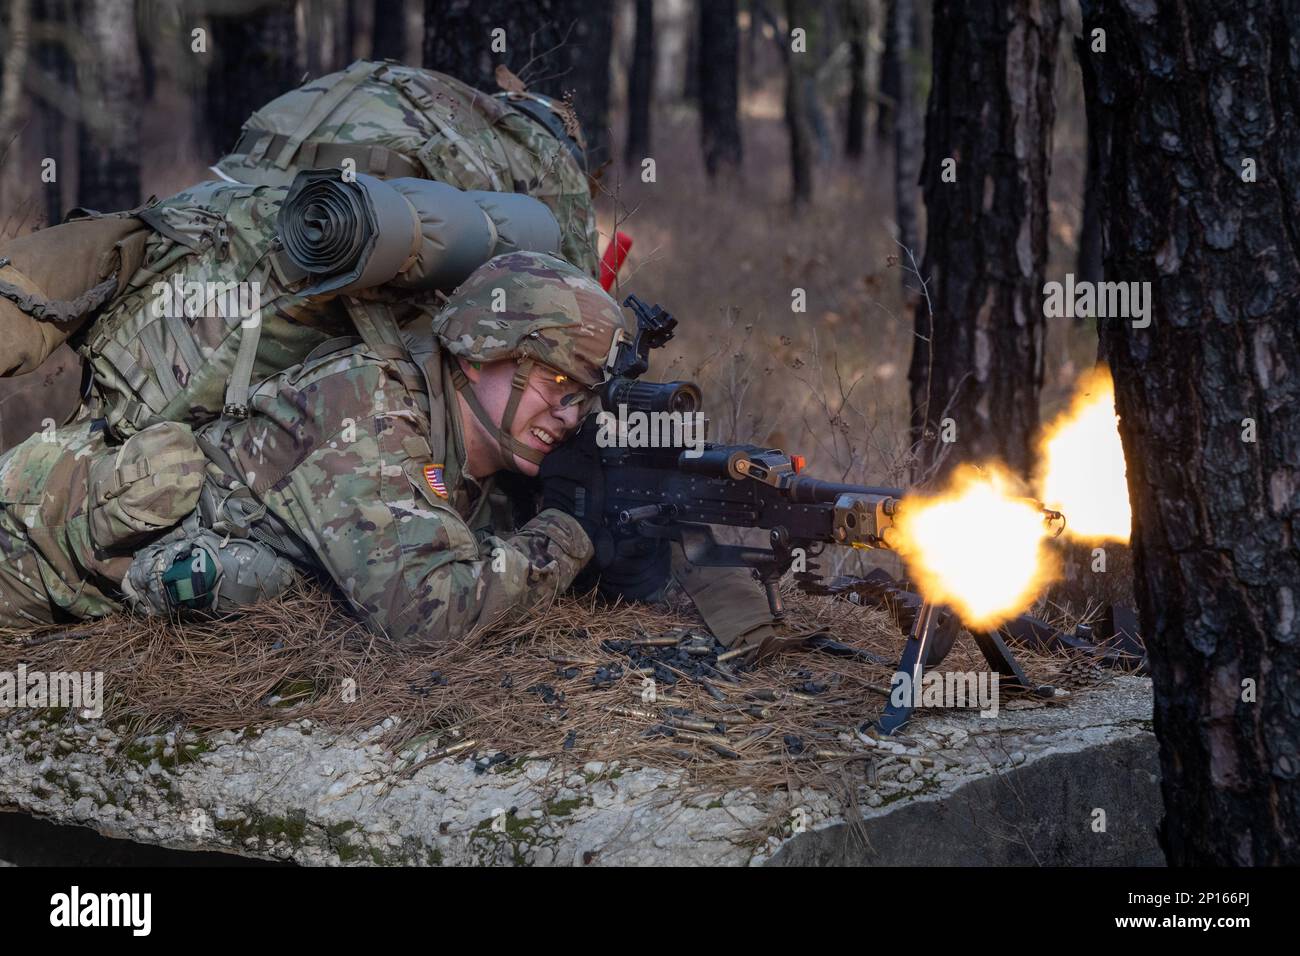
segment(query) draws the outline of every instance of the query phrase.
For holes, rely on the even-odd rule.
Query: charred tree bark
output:
[[[1149,328],[1121,318],[1101,321],[1102,344],[1114,376],[1132,503],[1137,597],[1150,656],[1165,808],[1161,839],[1171,866],[1300,864],[1300,558],[1295,537],[1300,521],[1300,328],[1295,315],[1300,296],[1300,76],[1300,3],[1242,0],[1228,15],[1212,0],[1121,5],[1084,0],[1085,38],[1096,28],[1105,30],[1105,53],[1091,53],[1084,76],[1089,115],[1111,143],[1101,169],[1106,276],[1112,282],[1150,282]]]
[[[791,31],[797,28],[806,29],[807,12],[805,0],[786,0],[787,33],[777,37],[786,67],[786,79],[784,99],[784,112],[789,140],[793,203],[797,208],[811,201],[813,192],[813,131],[808,109],[806,86],[812,66],[807,52],[793,53]]]
[[[654,29],[654,0],[636,0],[635,13],[635,35],[628,81],[628,119],[626,143],[624,153],[624,166],[633,167],[649,154],[651,140],[651,117],[656,57]]]
[[[865,126],[868,95],[867,82],[867,43],[869,26],[866,0],[844,0],[844,13],[849,40],[850,60],[850,85],[847,108],[845,143],[845,153],[851,160],[863,157],[865,146]]]
[[[401,61],[405,58],[406,42],[405,38],[406,16],[406,7],[405,0],[374,0],[374,18],[372,30],[372,57],[378,59],[390,59]]]
[[[927,243],[921,274],[928,280],[934,318],[923,303],[916,310],[916,337],[909,377],[920,474],[940,460],[943,417],[953,418],[957,451],[962,460],[1000,459],[1014,470],[1026,474],[1039,421],[1038,405],[1043,376],[1045,320],[1041,294],[1047,251],[1047,191],[1053,106],[1052,85],[1060,15],[1056,0],[973,1],[937,0],[934,16],[934,79],[928,107],[923,185],[928,217]]]
[[[227,152],[237,143],[242,125],[252,113],[272,99],[292,89],[301,78],[297,62],[297,37],[294,6],[291,0],[273,0],[246,13],[212,16],[209,33],[210,65],[205,79],[203,140],[215,156]]]
[[[88,6],[82,26],[94,64],[94,88],[79,90],[85,115],[78,131],[79,176],[78,201],[81,206],[106,211],[135,207],[140,201],[140,113],[142,97],[140,67],[136,51],[135,21],[133,0],[93,0]]]
[[[713,179],[725,166],[734,174],[742,163],[742,144],[738,110],[739,57],[739,34],[735,0],[710,0],[699,4],[698,32],[698,81],[701,142],[707,175]]]
[[[1099,282],[1103,280],[1103,262],[1100,183],[1099,174],[1102,155],[1109,153],[1109,144],[1103,142],[1101,130],[1097,128],[1089,128],[1087,135],[1087,154],[1082,217],[1078,243],[1076,269],[1078,281]],[[1077,36],[1075,43],[1076,55],[1083,69],[1092,69],[1088,57],[1089,39]],[[1075,320],[1083,322],[1084,316],[1078,315]]]
[[[496,92],[495,66],[504,64],[523,80],[530,91],[560,98],[570,94],[588,144],[588,167],[594,171],[609,157],[608,105],[610,60],[613,34],[613,3],[590,4],[584,0],[462,0],[425,0],[424,66],[446,72],[484,91]],[[495,29],[504,29],[505,52],[492,50]]]

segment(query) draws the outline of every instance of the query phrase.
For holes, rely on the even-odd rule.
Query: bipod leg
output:
[[[1054,695],[1054,689],[1048,685],[1037,686],[1032,684],[1012,652],[997,631],[988,631],[972,630],[971,633],[990,667],[999,674],[1001,680],[1009,683],[1012,688],[1030,692],[1042,697],[1050,697]]]
[[[919,689],[933,631],[938,618],[937,608],[926,600],[918,609],[896,672],[891,683],[890,696],[884,712],[874,726],[880,734],[891,735],[910,720],[914,707],[915,696]],[[902,704],[896,701],[901,696]]]

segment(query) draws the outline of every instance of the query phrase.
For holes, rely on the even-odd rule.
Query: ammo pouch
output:
[[[195,508],[199,498],[207,461],[188,426],[171,422],[163,422],[147,428],[130,437],[115,453],[103,454],[90,464],[88,479],[88,521],[91,540],[97,548],[107,550],[128,549],[152,538],[174,526]]]
[[[203,486],[198,506],[175,531],[138,552],[121,584],[126,602],[133,611],[147,615],[224,614],[276,597],[286,591],[296,578],[295,560],[306,560],[307,553],[300,542],[243,488],[228,492],[209,479]]]

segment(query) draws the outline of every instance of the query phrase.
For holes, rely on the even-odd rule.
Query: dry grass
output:
[[[202,732],[276,726],[308,717],[328,730],[343,732],[375,726],[391,715],[401,720],[383,742],[395,752],[408,748],[419,753],[405,767],[413,773],[418,759],[497,754],[493,763],[529,756],[559,760],[562,767],[618,759],[622,765],[679,768],[691,786],[722,790],[738,787],[840,786],[847,773],[860,782],[872,754],[854,739],[855,728],[880,712],[894,666],[803,650],[778,653],[752,668],[731,660],[735,679],[656,681],[656,699],[646,700],[644,679],[626,654],[603,644],[702,629],[692,612],[622,604],[611,606],[592,598],[560,598],[549,611],[432,650],[394,647],[366,631],[325,593],[305,586],[278,602],[260,605],[241,617],[186,625],[122,616],[70,628],[0,632],[0,669],[104,672],[106,722],[134,734],[181,728]],[[838,599],[807,596],[791,588],[786,593],[792,630],[824,629],[838,640],[894,662],[903,642],[888,614]],[[1078,683],[1070,660],[1022,651],[1021,659],[1035,682]],[[960,641],[942,668],[974,671],[985,666],[971,643]]]

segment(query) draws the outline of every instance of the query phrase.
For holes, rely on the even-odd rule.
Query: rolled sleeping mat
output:
[[[391,281],[392,285],[407,289],[453,290],[476,269],[494,256],[520,250],[558,254],[561,240],[559,226],[550,210],[537,199],[523,194],[460,190],[447,184],[422,179],[401,178],[384,181],[401,193],[414,209],[419,219],[422,241],[416,262]]]
[[[382,180],[358,173],[353,182],[343,181],[337,169],[300,171],[282,204],[276,224],[288,258],[316,280],[307,294],[346,293],[387,284],[408,290],[452,290],[492,256],[517,249],[557,253],[561,232],[551,212],[539,201],[521,194],[465,192],[443,183],[410,178]]]
[[[492,221],[499,238],[491,256],[520,251],[528,251],[559,255],[562,241],[560,226],[549,208],[539,200],[526,194],[485,191],[468,191],[463,194],[474,201]]]

